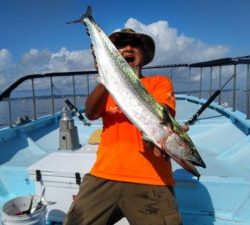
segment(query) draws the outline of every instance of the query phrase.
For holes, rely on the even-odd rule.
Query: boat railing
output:
[[[250,117],[250,56],[241,56],[243,57],[227,58],[189,64],[175,64],[152,66],[148,66],[143,69],[146,76],[152,74],[166,74],[171,77],[177,94],[195,95],[199,98],[208,98],[216,89],[220,89],[223,85],[223,82],[233,75],[235,75],[228,86],[217,99],[217,102],[222,105],[227,105],[231,107],[233,111],[239,110],[245,113],[248,120]],[[32,105],[29,116],[34,120],[38,119],[43,113],[47,115],[54,115],[59,109],[56,105],[56,99],[60,99],[71,98],[74,104],[82,108],[85,99],[97,82],[96,76],[97,71],[93,70],[91,71],[61,72],[55,73],[32,74],[20,78],[4,90],[0,95],[0,114],[2,119],[0,125],[12,127],[15,123],[12,118],[20,117],[20,114],[29,112],[26,110],[17,110],[17,106],[16,102],[19,100],[23,101],[27,100]],[[38,100],[42,98],[46,100],[46,107],[51,110],[38,110],[39,105]],[[76,100],[80,95],[80,102]]]
[[[76,71],[74,72],[61,72],[53,73],[33,74],[27,75],[22,77],[17,80],[7,88],[0,94],[0,102],[8,102],[8,114],[9,126],[13,126],[13,120],[12,116],[13,112],[12,108],[12,101],[20,99],[22,100],[27,99],[31,100],[32,104],[32,116],[35,121],[37,118],[37,98],[41,98],[44,97],[51,100],[51,114],[55,114],[56,111],[55,106],[55,100],[58,96],[58,94],[60,98],[66,98],[67,94],[61,89],[64,87],[57,87],[54,80],[57,78],[63,79],[64,77],[69,78],[70,76],[72,83],[68,82],[66,86],[71,85],[72,89],[71,97],[73,97],[74,104],[76,104],[76,96],[77,98],[76,89],[76,77],[84,76],[86,79],[86,84],[87,96],[90,91],[90,75],[96,75],[98,71]],[[36,96],[37,91],[35,83],[36,80],[48,80],[47,85],[43,85],[42,90],[46,90],[47,94],[45,96],[40,94]],[[21,96],[17,94],[16,96],[12,97],[12,95],[21,85],[25,86],[24,90],[27,90],[27,87],[26,83],[30,81],[31,87],[28,88],[32,91],[29,95],[25,94]],[[23,91],[18,91],[21,92]],[[49,109],[48,105],[47,106]]]

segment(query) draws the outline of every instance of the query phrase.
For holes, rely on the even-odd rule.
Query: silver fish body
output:
[[[198,152],[187,134],[182,132],[177,122],[168,113],[167,117],[171,119],[165,123],[163,120],[164,114],[162,106],[157,103],[144,87],[138,77],[107,36],[95,22],[92,17],[89,8],[86,14],[82,16],[80,20],[74,21],[84,23],[90,36],[93,50],[97,64],[100,82],[105,86],[129,120],[147,137],[159,148],[161,149],[183,167],[195,175],[199,177],[199,173],[193,165],[205,167],[205,165]]]

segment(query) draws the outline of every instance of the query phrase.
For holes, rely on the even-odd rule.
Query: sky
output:
[[[250,0],[128,0],[124,1],[112,0],[0,0],[0,92],[21,76],[36,73],[74,71],[93,69],[93,61],[89,50],[90,40],[83,25],[79,24],[69,25],[65,23],[78,18],[86,9],[88,5],[92,6],[93,17],[107,35],[117,30],[129,27],[139,32],[149,34],[155,40],[156,46],[155,58],[150,65],[157,65],[177,63],[189,63],[215,59],[223,57],[232,57],[250,55],[250,46],[249,42],[250,32]]]

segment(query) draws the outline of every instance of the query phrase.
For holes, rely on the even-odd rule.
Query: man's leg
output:
[[[116,221],[120,219],[116,218],[117,198],[116,183],[112,181],[101,179],[88,174],[84,178],[80,188],[79,192],[71,206],[64,221],[64,225],[103,225],[108,224],[109,219],[110,220]],[[117,214],[119,216],[121,217],[121,215]]]
[[[122,190],[122,197],[120,200],[119,205],[122,211],[127,218],[131,225],[182,225],[180,214],[179,214],[173,190],[171,187],[150,185],[133,184],[129,183],[124,183],[124,186]]]

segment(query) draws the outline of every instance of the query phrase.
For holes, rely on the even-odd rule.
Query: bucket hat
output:
[[[144,54],[144,65],[145,65],[152,61],[153,58],[155,53],[155,44],[153,39],[148,35],[142,33],[138,33],[133,30],[134,29],[127,28],[122,30],[121,31],[112,33],[109,37],[112,42],[116,45],[123,40],[130,39],[132,39],[140,41],[142,45]]]

